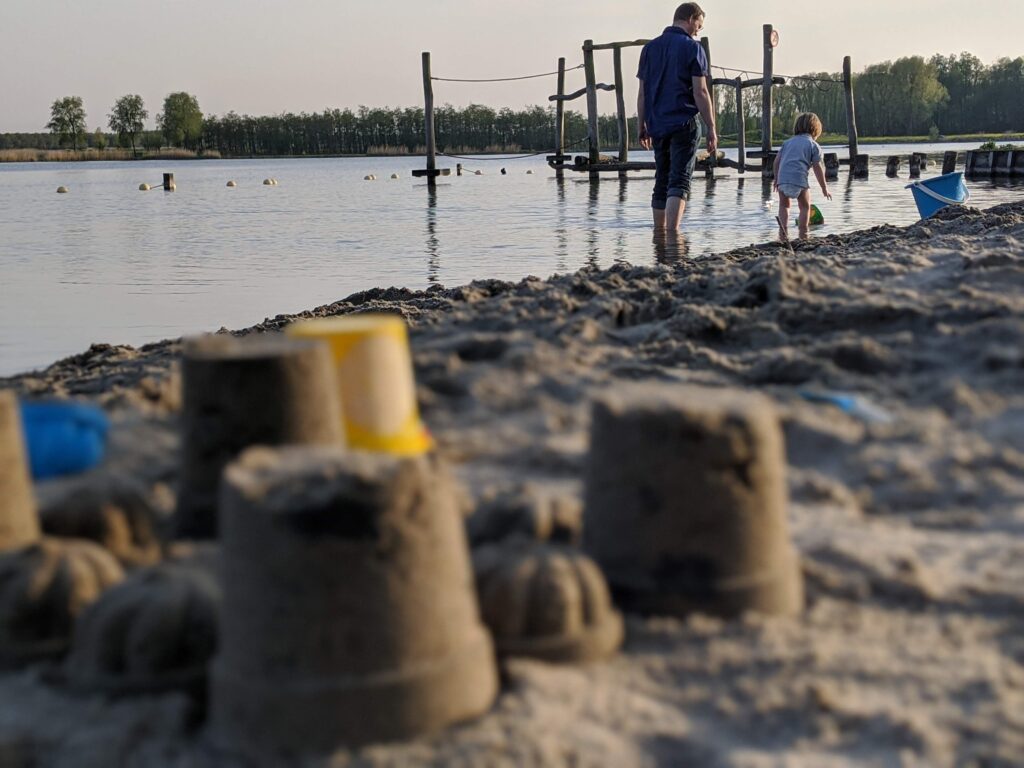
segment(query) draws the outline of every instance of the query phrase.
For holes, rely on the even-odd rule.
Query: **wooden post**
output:
[[[623,80],[621,47],[613,48],[614,71],[619,139],[619,162],[624,163],[628,161],[629,138],[625,103],[623,89],[624,85]],[[627,171],[619,171],[619,179],[628,179]]]
[[[922,155],[918,153],[912,153],[909,159],[909,174],[910,178],[916,178],[920,177],[922,164],[921,161]]]
[[[163,173],[163,189],[166,191],[173,191],[177,188],[174,180],[174,173]]]
[[[770,162],[770,157],[773,144],[773,100],[772,95],[773,79],[773,52],[772,39],[773,26],[766,23],[763,27],[763,46],[764,50],[763,61],[762,112],[762,177],[771,178],[773,171]]]
[[[434,172],[436,168],[436,152],[434,122],[434,113],[430,52],[422,52],[423,83],[425,100],[425,134],[427,157],[427,179],[428,189],[436,186],[436,177]]]
[[[600,177],[598,172],[594,168],[598,163],[600,158],[599,125],[595,68],[594,63],[593,41],[589,39],[584,42],[583,48],[587,95],[588,126],[589,142],[589,161],[591,168],[589,175],[590,181],[598,181]]]
[[[901,166],[901,160],[899,156],[889,156],[887,161],[886,172],[887,177],[891,178],[896,177]]]
[[[827,180],[833,181],[838,179],[840,165],[837,153],[824,153],[824,160],[825,174]]]
[[[743,105],[743,85],[742,76],[735,79],[737,120],[738,124],[738,173],[745,174],[745,158],[746,154],[745,131],[745,121]]]
[[[843,82],[845,94],[848,136],[851,169],[856,168],[856,162],[859,154],[857,130],[855,112],[855,105],[852,82],[852,61],[850,56],[845,56],[843,63]]]
[[[955,171],[957,160],[957,151],[946,151],[944,154],[942,169],[942,174],[947,174]]]
[[[462,175],[463,167],[461,163],[457,163],[456,166],[456,175],[461,177]]]
[[[564,179],[564,172],[561,166],[564,164],[565,120],[565,112],[564,101],[560,98],[556,101],[556,153],[559,157],[556,179]],[[564,96],[565,78],[565,58],[561,57],[558,61],[557,93],[558,97]]]
[[[854,178],[863,179],[867,179],[869,176],[869,156],[865,154],[857,154],[853,161],[853,174]]]

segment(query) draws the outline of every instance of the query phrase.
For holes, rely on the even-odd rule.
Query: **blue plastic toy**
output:
[[[97,407],[71,402],[45,401],[41,402],[20,402],[20,411],[31,472],[34,479],[39,480],[82,471],[99,463],[104,457],[109,423],[105,414]]]

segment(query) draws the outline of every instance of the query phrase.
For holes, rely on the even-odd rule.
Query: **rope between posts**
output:
[[[842,83],[842,79],[830,78],[823,78],[804,75],[798,76],[791,76],[778,73],[774,73],[775,76],[786,78],[788,80],[800,80],[819,83]],[[732,72],[740,74],[746,77],[752,76],[763,77],[763,72],[752,72],[749,70],[726,67],[721,65],[713,64],[711,69],[718,69],[724,72]]]
[[[469,160],[494,161],[503,161],[521,159],[558,152],[552,149],[516,156],[489,157],[467,156],[446,153],[440,151],[436,152],[437,155],[451,158]],[[585,138],[567,145],[562,149],[569,149],[580,145],[589,140]]]
[[[447,82],[476,83],[504,82],[524,80],[546,77],[559,74],[559,71],[550,72],[531,75],[515,77],[470,79],[457,78],[431,77],[431,80]],[[584,65],[581,64],[564,70],[566,72],[582,69]]]

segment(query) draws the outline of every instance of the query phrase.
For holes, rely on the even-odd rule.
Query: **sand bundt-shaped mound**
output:
[[[623,635],[623,622],[620,614],[614,610],[604,576],[593,562],[582,553],[569,547],[517,540],[509,544],[486,546],[473,551],[473,560],[482,617],[493,635],[497,651],[501,656],[527,656],[547,661],[570,662],[593,661],[610,655],[620,646]]]
[[[58,657],[68,650],[76,618],[106,590],[123,579],[123,571],[116,559],[99,545],[86,540],[44,538],[33,545],[0,555],[0,662],[9,666]]]
[[[221,587],[214,570],[212,557],[166,562],[136,571],[83,612],[76,623],[72,648],[64,667],[65,678],[70,687],[85,692],[124,694],[181,690],[200,697],[205,690],[207,664],[217,647],[217,620],[221,602]]]
[[[109,481],[98,485],[72,486],[66,492],[42,505],[39,513],[43,531],[52,536],[88,539],[101,545],[115,556],[124,566],[134,567],[152,564],[161,559],[161,546],[155,531],[157,513],[138,487]]]

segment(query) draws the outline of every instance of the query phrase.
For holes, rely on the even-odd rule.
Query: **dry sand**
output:
[[[749,386],[777,401],[788,450],[791,528],[803,562],[809,606],[800,619],[627,619],[626,647],[612,662],[585,667],[559,667],[527,662],[508,663],[503,692],[489,716],[427,739],[336,756],[330,765],[583,766],[1024,766],[1024,202],[987,210],[955,209],[908,228],[885,227],[797,244],[795,254],[773,243],[659,267],[627,267],[512,283],[485,281],[454,289],[368,291],[303,316],[382,310],[400,312],[410,321],[422,409],[443,453],[456,463],[478,516],[471,524],[478,539],[505,525],[564,530],[578,524],[581,469],[587,438],[589,396],[596,390],[637,379]],[[76,698],[41,684],[39,669],[0,675],[0,765],[107,766],[212,765],[182,698],[173,695],[116,701]],[[103,473],[136,477],[163,510],[171,508],[175,475],[176,341],[136,349],[98,345],[43,372],[0,382],[26,393],[86,396],[105,404],[116,419],[113,456]],[[798,391],[859,393],[869,406],[862,415],[803,399]],[[248,332],[276,330],[293,318],[279,316]],[[45,502],[63,489],[53,482],[39,491]]]

